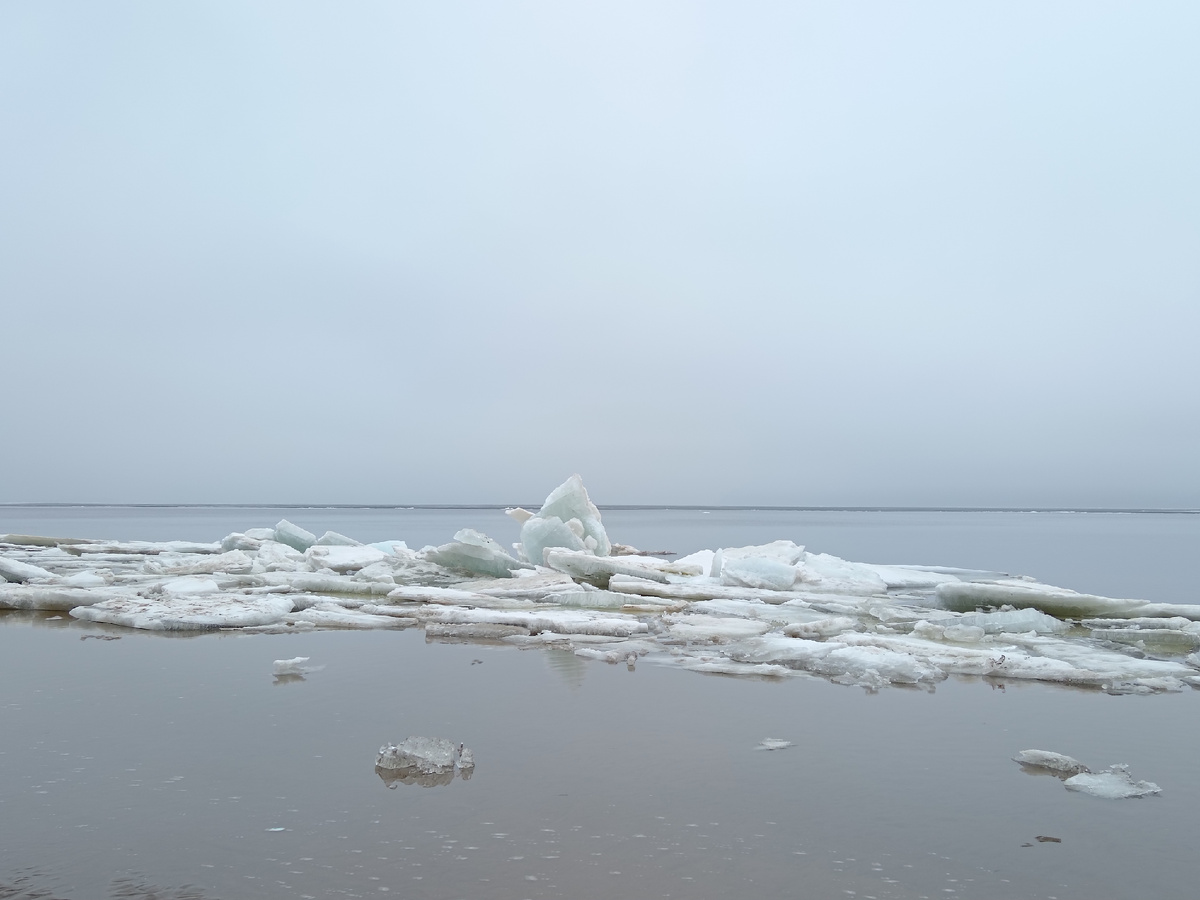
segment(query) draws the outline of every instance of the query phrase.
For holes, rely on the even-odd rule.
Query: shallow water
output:
[[[641,664],[633,671],[555,651],[463,644],[427,644],[419,631],[168,637],[86,624],[44,613],[0,613],[0,897],[495,897],[859,897],[1185,897],[1195,891],[1188,855],[1200,814],[1200,787],[1193,751],[1200,729],[1196,694],[1118,697],[1045,685],[950,680],[932,692],[892,689],[874,695],[801,677],[780,682],[707,676]],[[1200,534],[1198,517],[956,513],[781,513],[615,510],[604,514],[613,538],[652,549],[688,550],[788,537],[853,559],[939,563],[1023,571],[1078,589],[1195,603],[1188,572]],[[313,530],[339,530],[364,539],[400,537],[415,545],[446,540],[464,524],[513,540],[499,511],[204,510],[88,512],[38,510],[23,520],[9,509],[0,531],[38,531],[85,537],[215,539],[229,531],[289,518]],[[379,745],[415,734],[449,737],[474,749],[475,776],[440,787],[386,786],[373,769]],[[1107,802],[1069,792],[1055,778],[1030,776],[1008,758],[1030,746],[1067,753],[1097,767],[1120,761],[1163,787],[1162,797]],[[274,680],[271,660],[301,655],[326,668],[300,679]],[[769,753],[754,748],[765,736],[795,741],[794,747]]]

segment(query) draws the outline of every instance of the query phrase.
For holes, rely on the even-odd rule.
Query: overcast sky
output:
[[[598,503],[1200,506],[1200,3],[946,2],[260,3],[224,3],[3,3],[0,22],[0,502],[468,503],[537,501],[571,472],[581,473]]]

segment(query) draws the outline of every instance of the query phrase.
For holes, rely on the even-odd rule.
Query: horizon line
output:
[[[1176,507],[1091,507],[977,506],[845,505],[811,506],[736,504],[701,505],[697,504],[597,504],[599,510],[637,511],[641,510],[805,512],[946,512],[1102,513],[1109,514],[1200,514],[1200,508]],[[13,502],[0,504],[0,509],[65,509],[70,508],[93,509],[113,508],[126,509],[265,509],[416,510],[505,510],[519,507],[540,509],[541,504],[378,504],[230,503],[134,503]]]

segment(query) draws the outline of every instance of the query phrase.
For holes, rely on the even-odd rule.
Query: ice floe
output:
[[[524,647],[554,647],[608,663],[645,661],[713,674],[755,677],[817,677],[874,690],[893,684],[932,688],[952,675],[1050,682],[1121,694],[1158,693],[1200,687],[1200,606],[1099,597],[1037,582],[1028,577],[944,566],[873,564],[844,560],[786,539],[759,545],[701,549],[672,561],[612,541],[580,478],[573,476],[549,494],[539,511],[508,510],[521,535],[511,551],[492,536],[464,527],[446,543],[413,550],[400,539],[369,543],[329,530],[318,536],[284,519],[272,527],[249,527],[215,542],[82,540],[0,535],[0,609],[69,611],[77,619],[149,630],[241,629],[253,633],[292,633],[323,629],[423,629],[431,641],[496,641]]]
[[[1156,784],[1146,781],[1135,781],[1129,773],[1129,766],[1125,764],[1116,764],[1098,772],[1093,772],[1088,766],[1076,759],[1056,752],[1033,749],[1020,751],[1013,759],[1030,772],[1040,771],[1051,774],[1061,779],[1068,790],[1085,793],[1105,799],[1120,799],[1144,797],[1161,793],[1161,788]]]
[[[1121,799],[1145,797],[1161,793],[1161,788],[1156,784],[1146,781],[1135,781],[1129,773],[1128,765],[1114,765],[1103,771],[1094,773],[1083,773],[1072,776],[1063,783],[1068,790],[1082,792],[1104,799]]]
[[[469,780],[474,770],[475,764],[472,751],[461,742],[457,744],[447,739],[410,736],[398,744],[388,743],[381,747],[376,758],[376,772],[390,789],[400,784],[416,784],[427,787],[449,784],[457,775],[464,780]]]

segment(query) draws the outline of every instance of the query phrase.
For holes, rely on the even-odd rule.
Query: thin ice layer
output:
[[[132,597],[106,600],[91,606],[70,609],[70,615],[78,619],[156,631],[180,631],[268,625],[282,620],[292,609],[292,600],[280,595],[224,595],[196,597],[183,596],[154,600]]]

